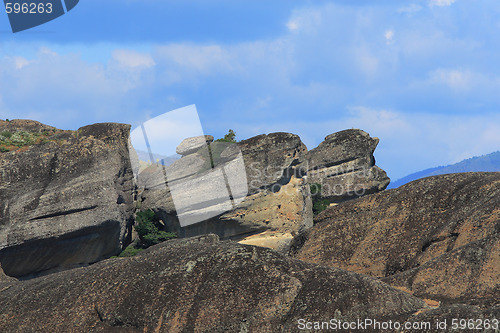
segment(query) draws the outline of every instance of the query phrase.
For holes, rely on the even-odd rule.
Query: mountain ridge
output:
[[[387,189],[393,189],[405,184],[414,180],[431,176],[454,173],[471,172],[496,172],[500,171],[500,150],[485,155],[475,156],[461,161],[457,163],[444,166],[439,166],[422,170],[408,175],[390,183]]]

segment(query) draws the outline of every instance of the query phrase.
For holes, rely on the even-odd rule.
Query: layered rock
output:
[[[371,138],[368,133],[357,129],[351,129],[328,135],[320,145],[310,151],[307,156],[307,175],[310,183],[317,183],[321,185],[320,197],[335,203],[380,191],[386,188],[390,181],[385,172],[376,165],[373,153],[379,142],[379,138]]]
[[[437,176],[418,180],[396,189],[379,193],[344,203],[326,210],[317,217],[315,226],[297,237],[294,241],[292,253],[295,257],[306,261],[340,268],[381,278],[395,286],[402,287],[417,296],[448,302],[467,302],[473,304],[495,304],[500,298],[499,282],[500,268],[500,173],[466,173]]]
[[[129,125],[108,123],[85,126],[76,131],[61,131],[34,121],[16,120],[0,123],[2,131],[44,132],[47,137],[43,142],[23,147],[17,150],[0,154],[0,263],[7,275],[18,277],[55,268],[60,269],[95,262],[121,251],[123,242],[130,236],[134,206],[133,191],[134,187],[128,152]]]
[[[301,322],[319,322],[334,319],[346,321],[368,318],[379,320],[401,320],[426,307],[424,302],[406,293],[392,288],[378,280],[342,270],[301,262],[268,249],[240,245],[233,242],[217,242],[216,236],[205,236],[200,238],[170,241],[151,248],[135,257],[105,260],[89,267],[66,271],[28,281],[11,283],[0,292],[0,332],[72,332],[234,332],[296,332]]]
[[[223,238],[240,238],[260,232],[269,231],[287,234],[287,240],[291,239],[291,235],[312,226],[311,201],[307,184],[298,166],[303,162],[307,150],[298,136],[287,133],[275,133],[267,135],[261,135],[241,142],[237,145],[220,142],[216,142],[182,158],[164,169],[154,166],[149,179],[159,179],[157,183],[146,181],[142,195],[142,208],[155,210],[165,223],[169,231],[177,232],[181,237],[193,236],[212,232]],[[179,205],[176,201],[178,197],[193,198],[200,193],[211,193],[205,204],[198,207],[186,206],[186,214],[190,214],[202,222],[184,226],[179,223]],[[229,180],[219,189],[205,191],[204,187],[213,187],[221,177],[219,170],[224,170],[224,179]],[[172,188],[178,180],[182,185],[176,195],[172,195]],[[227,201],[226,183],[231,190],[231,201]],[[163,173],[165,173],[168,183],[166,187]],[[204,214],[210,218],[200,218]],[[246,184],[238,184],[243,180]]]

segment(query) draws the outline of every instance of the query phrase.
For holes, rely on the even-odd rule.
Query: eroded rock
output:
[[[152,208],[165,221],[168,230],[178,233],[182,237],[194,236],[206,233],[215,233],[223,238],[243,238],[249,235],[267,230],[294,233],[304,230],[312,225],[311,201],[306,180],[298,167],[303,161],[307,150],[298,136],[287,133],[275,133],[267,135],[262,135],[243,141],[237,145],[220,142],[211,143],[209,148],[201,148],[164,169],[169,181],[167,186],[163,185],[163,189],[156,186],[147,186],[142,193],[142,208]],[[184,226],[179,223],[179,200],[195,198],[200,193],[211,193],[205,204],[200,206],[186,205],[186,213],[202,222]],[[231,185],[241,180],[246,172],[246,186],[239,185],[229,186],[232,198],[241,198],[242,200],[227,201],[226,183],[221,183],[220,189],[208,191],[203,189],[207,186],[211,188],[226,178]],[[173,199],[171,191],[178,178],[180,185],[177,193]],[[156,174],[161,183],[164,179],[162,171],[159,167]],[[191,163],[192,167],[187,166],[179,168],[184,163]],[[239,193],[233,190],[244,188],[244,192]],[[237,166],[244,166],[243,173]],[[199,218],[203,216],[210,216],[204,220]],[[183,176],[175,177],[180,172]],[[190,158],[197,162],[192,164]]]
[[[417,295],[445,301],[487,302],[500,298],[499,286],[500,188],[500,173],[466,173],[436,176],[415,181],[396,189],[368,196],[327,209],[316,218],[317,225],[295,238],[292,252],[295,257],[310,262],[337,267],[382,278],[395,285],[405,287]]]
[[[201,148],[205,146],[209,143],[213,142],[214,138],[213,136],[209,135],[204,135],[202,136],[192,137],[184,139],[181,143],[177,146],[176,151],[177,154],[185,156],[196,152]]]
[[[10,283],[9,288],[0,292],[0,332],[32,332],[45,331],[56,332],[81,331],[108,332],[114,330],[122,332],[264,332],[296,332],[299,320],[318,321],[334,318],[342,320],[403,318],[427,307],[424,302],[406,293],[392,288],[378,280],[342,270],[305,263],[264,248],[240,245],[233,242],[218,242],[214,235],[194,239],[169,241],[151,248],[135,257],[105,260],[89,267],[62,272],[23,282]]]
[[[18,277],[52,269],[59,269],[88,264],[118,253],[130,234],[134,204],[134,187],[127,146],[130,125],[106,123],[82,127],[77,131],[51,131],[45,142],[23,147],[19,150],[0,154],[0,262],[6,275]],[[3,129],[12,131],[21,130],[34,132],[48,131],[54,128],[32,121],[13,121],[2,123]]]
[[[350,129],[328,135],[320,145],[310,151],[307,156],[308,165],[307,170],[309,183],[317,183],[321,185],[321,197],[335,203],[380,191],[386,188],[390,181],[385,172],[375,165],[373,153],[379,141],[379,138],[371,138],[368,133],[357,129]]]

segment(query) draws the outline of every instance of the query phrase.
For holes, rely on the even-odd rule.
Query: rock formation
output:
[[[307,156],[308,163],[307,170],[308,179],[310,183],[317,183],[321,185],[321,197],[327,199],[332,203],[336,203],[380,191],[386,188],[390,181],[385,172],[375,165],[373,153],[379,141],[379,138],[371,138],[368,133],[357,129],[350,129],[328,135],[320,145],[310,151]]]
[[[176,149],[183,157],[169,165],[153,165],[143,170],[134,183],[131,159],[137,171],[141,166],[134,151],[129,152],[129,126],[118,124],[97,124],[83,127],[76,131],[64,131],[33,121],[15,120],[0,122],[0,132],[16,132],[43,133],[42,139],[9,152],[0,153],[0,262],[6,275],[18,277],[50,270],[59,270],[95,262],[117,253],[130,242],[135,209],[152,209],[161,219],[167,230],[184,237],[215,233],[222,238],[240,240],[244,243],[265,246],[287,252],[292,237],[312,226],[312,205],[308,178],[326,185],[331,183],[331,177],[323,181],[319,175],[326,170],[332,171],[333,166],[350,168],[356,172],[359,168],[368,166],[370,176],[377,169],[373,164],[372,154],[377,142],[362,131],[346,131],[331,135],[317,148],[309,152],[297,135],[286,133],[260,135],[238,143],[214,142],[212,135],[185,139]],[[362,180],[367,193],[384,188],[385,178],[370,178]],[[351,185],[352,178],[336,178],[336,184]]]
[[[195,152],[184,147],[190,146],[192,141],[197,141],[197,146],[211,140],[203,137],[186,139],[178,150],[186,156],[167,168],[166,175],[170,174],[169,182],[195,175],[199,178],[210,177],[207,167],[210,153],[219,152],[221,156],[241,151],[246,172],[248,192],[244,200],[229,208],[227,212],[193,225],[184,227],[179,224],[177,211],[168,188],[157,184],[144,186],[144,190],[141,195],[142,207],[152,209],[158,213],[167,224],[169,231],[177,232],[182,237],[193,236],[208,233],[215,233],[224,238],[242,239],[245,244],[265,245],[275,249],[285,250],[295,234],[312,226],[312,207],[309,184],[316,183],[323,185],[323,197],[336,202],[382,190],[390,183],[385,172],[374,165],[373,152],[379,140],[373,139],[365,132],[358,130],[347,130],[329,136],[316,148],[309,152],[298,136],[290,133],[272,133],[268,135],[260,135],[240,142],[237,146],[218,148],[219,142],[210,144],[210,151],[202,147]],[[203,183],[193,187],[183,186],[186,197],[193,197],[192,192],[203,187]],[[223,167],[230,159],[216,161],[214,168]],[[162,177],[161,170],[151,172]],[[342,191],[334,195],[332,191],[338,191],[340,186]],[[221,198],[213,198],[214,202],[221,202]],[[211,193],[225,193],[222,189]],[[199,210],[217,206],[213,204]]]
[[[130,235],[134,207],[133,198],[133,180],[127,148],[129,125],[119,124],[97,124],[83,127],[76,131],[61,131],[34,121],[22,120],[0,122],[0,132],[15,132],[44,133],[46,140],[36,144],[27,145],[15,151],[0,153],[0,264],[7,275],[17,277],[52,269],[61,269],[78,265],[92,263],[120,252],[123,243]]]
[[[298,136],[284,132],[261,135],[235,144],[213,141],[212,137],[189,138],[177,148],[183,157],[169,165],[152,165],[144,169],[134,183],[132,164],[138,165],[137,155],[128,156],[129,125],[97,124],[66,132],[32,121],[10,121],[0,121],[0,141],[4,142],[11,132],[36,133],[37,141],[10,147],[12,151],[0,153],[0,332],[294,332],[306,323],[319,325],[368,319],[384,322],[429,322],[448,320],[448,329],[426,328],[424,332],[455,332],[450,325],[453,319],[491,320],[500,318],[500,173],[474,173],[445,175],[418,180],[394,190],[375,193],[386,187],[389,179],[374,163],[373,152],[379,140],[360,130],[347,130],[327,136],[322,144],[308,152]],[[134,257],[100,260],[118,252],[130,241],[134,209],[153,209],[170,231],[178,232],[180,237],[218,233],[170,241],[151,247]],[[310,184],[315,183],[322,184],[322,197],[336,204],[317,216],[312,227]],[[66,271],[35,277],[26,275],[62,269]],[[369,327],[345,331],[378,332],[382,330]],[[201,217],[207,217],[202,223],[180,224]],[[199,196],[195,206],[182,205]],[[212,191],[208,199],[200,193]],[[400,332],[404,329],[390,329],[386,332]],[[239,176],[244,169],[247,179]]]
[[[181,237],[192,236],[214,232],[223,238],[241,238],[247,235],[262,232],[275,232],[272,238],[275,242],[269,246],[279,249],[285,249],[293,234],[312,226],[311,201],[306,181],[297,166],[304,161],[304,157],[307,150],[298,136],[287,133],[274,133],[267,135],[261,135],[241,142],[237,145],[221,142],[210,143],[210,151],[203,147],[191,154],[187,155],[166,168],[168,186],[153,186],[145,184],[141,197],[142,202],[141,207],[145,209],[152,209],[158,213],[166,224],[169,231],[177,232]],[[241,156],[245,170],[246,174],[245,192],[242,200],[214,217],[193,225],[181,226],[177,218],[179,212],[170,192],[171,184],[180,178],[184,182],[191,177],[204,180],[196,186],[184,186],[182,195],[189,197],[195,196],[191,193],[203,191],[203,186],[213,186],[217,169],[226,168],[229,163],[234,163],[236,156]],[[219,191],[210,191],[213,202],[199,208],[199,212],[216,207],[217,202],[223,202],[224,188]],[[156,174],[160,180],[162,173],[157,169]],[[211,168],[209,158],[213,159]],[[195,210],[192,214],[198,214]]]
[[[184,139],[178,146],[176,149],[176,153],[184,156],[192,154],[197,152],[200,148],[204,147],[207,143],[209,143],[213,142],[214,138],[213,136],[209,135],[204,135],[206,136],[201,136],[188,138]]]
[[[418,180],[396,189],[371,195],[330,208],[316,217],[316,226],[296,237],[291,251],[296,258],[306,261],[340,268],[381,278],[395,286],[404,288],[417,296],[447,302],[467,302],[471,304],[489,304],[497,302],[500,297],[499,281],[500,271],[500,173],[466,173],[437,176]]]
[[[210,235],[192,239],[174,240],[155,246],[132,258],[119,258],[106,260],[88,267],[75,269],[23,282],[13,282],[0,290],[0,332],[37,332],[41,331],[60,332],[169,332],[296,332],[301,319],[305,321],[354,320],[365,318],[384,320],[405,318],[420,310],[428,309],[424,302],[408,294],[390,287],[379,280],[338,269],[304,263],[268,249],[242,245],[232,242],[218,242],[216,236]]]

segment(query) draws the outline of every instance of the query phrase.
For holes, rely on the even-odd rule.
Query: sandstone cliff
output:
[[[118,253],[129,235],[133,221],[133,175],[131,171],[127,148],[129,125],[117,124],[97,124],[83,127],[76,131],[61,131],[34,121],[14,120],[0,122],[0,132],[41,135],[45,138],[36,144],[27,145],[13,151],[0,153],[0,263],[7,275],[16,277],[56,268],[60,269],[94,262]]]
[[[395,286],[401,287],[420,297],[449,302],[466,302],[472,304],[496,304],[500,298],[499,280],[500,274],[500,173],[466,173],[437,176],[418,180],[396,189],[379,193],[329,208],[317,217],[315,226],[295,239],[292,253],[295,257],[306,261],[340,268],[381,278]]]

